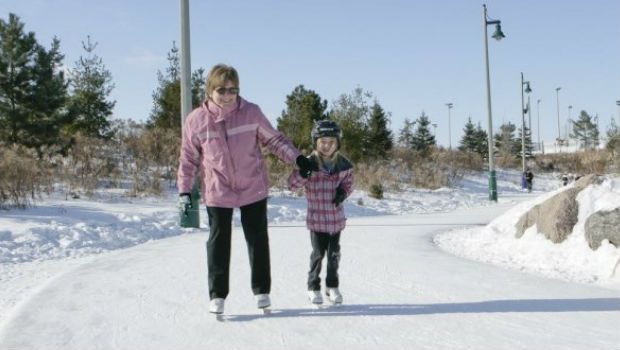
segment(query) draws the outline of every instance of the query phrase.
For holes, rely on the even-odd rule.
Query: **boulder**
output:
[[[545,237],[555,243],[560,243],[571,233],[578,219],[578,203],[575,198],[579,192],[591,184],[600,184],[604,179],[600,176],[592,174],[583,177],[576,182],[572,187],[555,195],[544,202],[533,207],[529,211],[522,215],[516,225],[517,230],[516,237],[520,238],[529,227],[536,224],[539,232],[545,235]]]
[[[612,244],[617,247],[620,247],[620,208],[609,211],[599,211],[589,216],[585,223],[585,237],[590,247],[595,250],[599,248],[603,240],[606,239]]]

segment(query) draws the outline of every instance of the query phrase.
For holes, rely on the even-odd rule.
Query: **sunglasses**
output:
[[[235,95],[239,94],[239,88],[235,87],[226,88],[224,87],[219,87],[215,89],[214,89],[217,93],[221,95],[225,95],[227,93],[230,95]]]

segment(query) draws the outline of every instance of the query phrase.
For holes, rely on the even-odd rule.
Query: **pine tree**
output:
[[[368,124],[368,129],[366,143],[369,156],[372,159],[385,158],[393,146],[392,133],[388,128],[389,121],[388,117],[379,103],[376,100],[371,108],[370,118]]]
[[[411,148],[416,151],[419,152],[423,155],[428,155],[432,147],[436,145],[435,137],[432,134],[429,129],[430,121],[424,110],[416,121],[417,128],[413,136]]]
[[[401,147],[410,148],[412,147],[413,142],[414,128],[416,121],[411,121],[407,118],[405,118],[403,128],[399,132],[398,142]]]
[[[573,126],[571,135],[570,136],[577,139],[580,144],[580,148],[585,149],[592,149],[598,146],[599,140],[599,134],[598,125],[594,123],[591,116],[584,110],[582,110],[577,120],[575,121],[571,121]]]
[[[68,144],[66,140],[62,140],[62,131],[71,121],[66,109],[66,105],[68,98],[67,90],[68,84],[61,69],[63,57],[59,50],[60,44],[58,39],[54,38],[49,52],[42,47],[37,50],[33,75],[33,84],[31,90],[31,111],[28,122],[28,133],[30,137],[28,140],[22,140],[26,145],[39,149],[43,146],[59,145],[63,148]]]
[[[526,159],[533,157],[533,146],[531,138],[531,130],[525,125],[525,141],[524,139],[525,147],[525,155]],[[522,156],[522,130],[520,127],[518,130],[518,137],[514,139],[515,150],[515,154],[518,158]]]
[[[15,14],[10,13],[8,23],[0,18],[0,141],[8,144],[21,143],[21,139],[25,137],[25,130],[30,112],[30,98],[35,58],[39,48],[33,32],[24,33],[24,25]]]
[[[328,115],[341,126],[343,134],[342,145],[343,152],[354,162],[356,162],[363,158],[368,156],[366,145],[366,140],[367,126],[370,110],[368,101],[372,99],[372,94],[369,92],[364,92],[362,88],[358,87],[350,94],[343,94],[337,100],[333,102],[333,108]]]
[[[168,66],[164,75],[159,69],[157,73],[159,85],[152,95],[153,99],[153,107],[147,123],[148,128],[159,128],[172,129],[180,133],[181,127],[181,106],[180,63],[179,50],[173,41],[173,45],[167,56],[168,62]],[[196,108],[206,99],[204,88],[204,69],[200,68],[192,73],[191,80],[191,89],[192,107]]]
[[[479,122],[474,134],[475,142],[474,152],[480,154],[484,159],[488,159],[488,150],[489,152],[488,143],[488,134],[481,126]]]
[[[303,84],[295,87],[291,94],[286,96],[286,108],[277,120],[277,129],[281,131],[290,138],[297,148],[308,152],[314,148],[312,144],[311,133],[313,126],[316,121],[326,119],[327,101],[322,99],[315,91],[306,89]]]
[[[460,144],[458,148],[460,151],[469,152],[475,152],[477,144],[476,134],[476,130],[470,116],[467,122],[464,127],[463,131],[464,131],[463,137],[461,139]]]
[[[92,43],[89,35],[87,36],[87,41],[82,44],[87,56],[80,56],[73,69],[70,74],[72,95],[71,94],[69,105],[69,112],[73,121],[70,129],[73,133],[78,132],[86,136],[98,138],[112,138],[111,125],[109,120],[116,102],[108,100],[110,94],[114,87],[110,71],[105,68],[102,58],[93,53],[98,43]]]
[[[515,142],[515,138],[514,134],[516,130],[516,126],[509,122],[501,125],[499,133],[495,135],[495,148],[499,156],[504,157],[514,156],[518,154],[517,146]]]

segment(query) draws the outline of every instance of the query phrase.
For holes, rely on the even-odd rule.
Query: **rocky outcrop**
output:
[[[602,177],[595,175],[588,175],[576,182],[574,186],[550,198],[544,202],[533,207],[520,218],[516,225],[517,230],[516,237],[520,238],[528,228],[535,224],[537,225],[538,232],[544,234],[546,238],[555,243],[561,243],[571,232],[578,219],[578,203],[576,199],[577,194],[586,187],[592,184],[599,184],[603,181]]]
[[[590,247],[595,250],[599,248],[603,240],[606,239],[612,244],[619,248],[620,244],[620,208],[609,211],[600,211],[596,212],[589,217],[588,218],[585,223],[585,237]]]

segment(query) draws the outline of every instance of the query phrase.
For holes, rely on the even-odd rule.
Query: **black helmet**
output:
[[[313,148],[316,147],[316,143],[318,138],[325,137],[335,137],[337,140],[338,150],[340,147],[340,141],[342,133],[341,129],[335,121],[329,120],[320,120],[315,123],[311,133]]]

